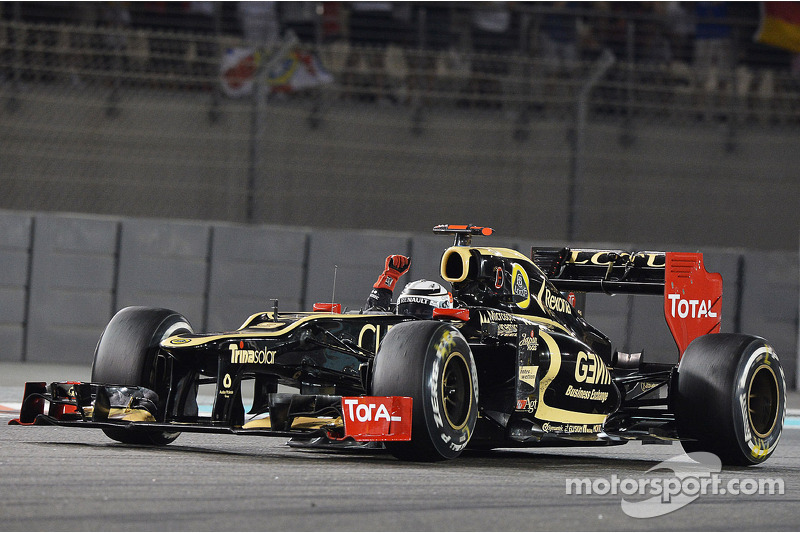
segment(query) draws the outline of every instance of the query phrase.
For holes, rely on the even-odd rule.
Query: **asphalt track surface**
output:
[[[720,474],[724,486],[735,480],[743,488],[748,480],[781,479],[784,494],[707,494],[666,515],[654,518],[634,518],[623,512],[621,500],[638,498],[621,494],[566,494],[567,478],[638,479],[666,474],[647,470],[682,453],[680,445],[644,446],[638,443],[602,448],[549,448],[468,453],[454,461],[432,464],[403,463],[380,451],[330,452],[299,450],[288,447],[284,438],[193,434],[183,433],[176,442],[163,448],[128,446],[113,442],[97,429],[6,426],[15,413],[0,411],[0,531],[163,530],[313,530],[317,531],[452,530],[796,530],[800,528],[800,424],[787,427],[776,452],[765,464],[752,468],[724,468]],[[19,400],[23,388],[12,380],[39,377],[44,381],[88,378],[82,369],[4,365],[0,365],[0,405]],[[789,406],[800,407],[800,397],[792,395]]]

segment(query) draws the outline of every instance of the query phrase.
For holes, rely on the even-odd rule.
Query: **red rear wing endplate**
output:
[[[709,273],[705,270],[702,253],[681,253],[667,252],[666,257],[664,296],[664,311],[667,324],[682,356],[691,341],[700,336],[720,332],[722,302],[722,276],[717,273]]]

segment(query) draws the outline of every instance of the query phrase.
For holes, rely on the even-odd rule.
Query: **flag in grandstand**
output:
[[[293,49],[287,57],[268,72],[268,81],[272,92],[295,92],[333,82],[333,76],[324,67],[319,59],[315,54],[297,49]]]
[[[220,80],[223,91],[227,96],[234,97],[239,97],[251,94],[260,57],[256,50],[251,48],[228,48],[222,57],[220,71]]]
[[[304,90],[333,82],[333,76],[326,70],[317,56],[313,53],[293,48],[281,60],[269,62],[267,66],[266,79],[272,93],[290,93]],[[220,71],[220,75],[223,92],[230,97],[241,97],[252,93],[255,80],[263,60],[263,54],[253,48],[229,48],[223,56]]]
[[[800,2],[762,2],[761,21],[755,37],[756,42],[770,45],[791,51],[800,54]]]

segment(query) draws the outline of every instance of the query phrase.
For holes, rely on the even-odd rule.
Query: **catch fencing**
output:
[[[796,143],[800,116],[800,93],[789,70],[766,62],[743,63],[702,84],[688,56],[657,64],[643,60],[635,47],[639,41],[624,35],[618,45],[556,69],[533,44],[493,54],[462,47],[438,49],[411,44],[371,47],[342,40],[300,44],[298,49],[322,59],[334,82],[295,92],[272,92],[267,71],[250,72],[256,88],[241,97],[227,96],[222,88],[247,76],[247,63],[228,70],[221,67],[226,51],[247,48],[237,35],[112,26],[28,22],[0,19],[0,208],[12,209],[348,228],[371,228],[421,232],[442,221],[469,220],[506,229],[507,233],[562,239],[630,241],[791,250],[800,219],[796,205],[800,187],[793,173],[800,164]]]

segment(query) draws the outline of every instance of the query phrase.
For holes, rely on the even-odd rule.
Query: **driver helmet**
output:
[[[425,280],[424,279],[408,283],[404,288],[397,300],[397,313],[401,315],[412,316],[419,318],[432,318],[434,308],[453,308],[453,297],[443,286],[436,282]]]

